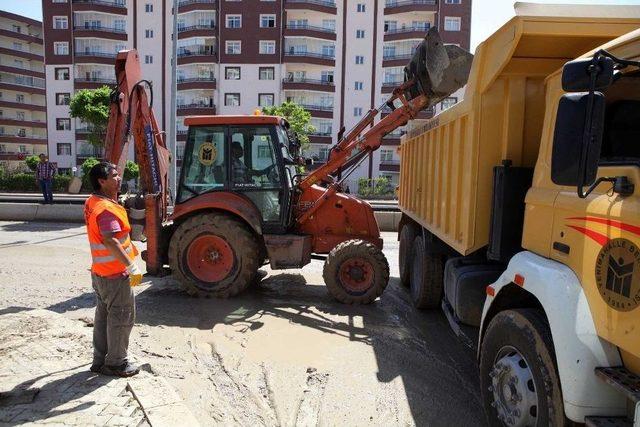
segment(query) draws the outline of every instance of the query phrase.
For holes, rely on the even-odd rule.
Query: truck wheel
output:
[[[418,308],[433,309],[439,307],[442,298],[444,285],[444,257],[437,254],[427,254],[424,240],[420,235],[414,239],[413,248],[413,253],[410,277],[410,294],[413,305]]]
[[[339,244],[329,253],[323,269],[323,277],[329,292],[338,301],[348,304],[369,304],[382,294],[389,281],[389,266],[383,253],[371,243],[360,240],[349,240]]]
[[[254,236],[243,224],[226,214],[208,213],[192,217],[180,225],[172,236],[169,249],[169,261],[173,274],[188,294],[195,296],[226,298],[237,294],[245,289],[256,276],[260,251]]]
[[[400,233],[399,240],[399,260],[400,282],[404,287],[409,287],[410,283],[411,265],[413,254],[413,246],[415,238],[419,235],[419,229],[413,223],[409,223],[404,225]]]
[[[559,380],[556,370],[554,351],[550,330],[541,312],[535,309],[519,309],[505,311],[498,314],[491,320],[482,343],[480,358],[481,393],[489,425],[505,424],[511,426],[547,425],[560,426],[566,425]]]

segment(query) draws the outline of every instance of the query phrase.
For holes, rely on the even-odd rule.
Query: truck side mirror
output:
[[[553,143],[551,176],[554,183],[560,185],[580,186],[593,183],[596,178],[603,136],[605,101],[604,95],[599,92],[594,92],[591,120],[587,117],[590,94],[588,92],[564,94],[560,100],[557,113]],[[590,133],[586,126],[590,120],[591,128]]]
[[[578,59],[568,62],[564,65],[562,75],[562,87],[565,92],[582,92],[589,91],[591,87],[592,79],[595,79],[593,90],[603,90],[612,84],[614,76],[614,61],[608,57],[599,55],[594,58]]]

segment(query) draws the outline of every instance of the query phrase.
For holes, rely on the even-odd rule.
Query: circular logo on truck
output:
[[[601,296],[609,306],[619,311],[630,311],[640,306],[640,247],[629,240],[621,238],[611,240],[603,246],[596,260],[596,282]]]
[[[217,151],[213,143],[205,142],[200,146],[198,156],[200,163],[205,166],[211,166],[217,158]]]

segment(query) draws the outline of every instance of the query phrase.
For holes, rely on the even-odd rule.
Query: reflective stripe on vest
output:
[[[91,195],[85,203],[85,218],[93,263],[92,264],[92,272],[100,276],[105,277],[125,272],[127,267],[114,256],[104,243],[104,239],[97,223],[97,217],[102,213],[107,211],[116,216],[122,229],[114,235],[130,259],[134,260],[138,253],[137,249],[130,240],[129,233],[131,229],[125,208],[110,199],[95,195]]]

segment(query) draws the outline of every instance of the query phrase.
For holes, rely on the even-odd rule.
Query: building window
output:
[[[27,154],[28,152],[26,145],[19,145],[19,152],[23,154]]]
[[[364,56],[357,55],[355,58],[355,63],[358,65],[360,65],[364,63]]]
[[[241,71],[240,67],[225,67],[225,80],[240,80],[241,78]]]
[[[358,117],[362,116],[363,109],[361,108],[363,107],[354,107],[353,114],[354,112],[354,117]]]
[[[393,160],[393,150],[383,149],[381,150],[380,151],[380,161],[383,162],[388,162]]]
[[[262,14],[260,16],[260,28],[275,28],[276,26],[276,17],[274,14],[270,14],[266,15]]]
[[[228,15],[230,14],[226,15],[226,27],[229,28],[241,28],[242,26],[242,15]]]
[[[270,93],[272,94],[259,94],[258,105],[261,107],[269,106],[273,106],[274,104],[274,94]]]
[[[19,111],[17,112],[16,113],[16,119],[20,121],[25,121],[25,112]]]
[[[70,78],[69,72],[69,68],[63,67],[65,68],[55,68],[55,80],[69,80]]]
[[[227,41],[225,42],[226,46],[225,52],[228,54],[241,54],[241,41]]]
[[[275,78],[275,71],[274,67],[260,67],[259,70],[259,80],[274,80]]]
[[[260,40],[259,45],[259,53],[262,54],[275,54],[275,41],[269,40],[271,41]]]
[[[54,42],[54,55],[68,55],[69,53],[69,46],[68,42]]]
[[[145,12],[149,13],[153,12],[153,4],[151,4],[147,3],[146,5],[145,3]]]
[[[26,137],[26,129],[24,128],[19,128],[18,133],[17,131],[17,136],[22,137]]]
[[[240,106],[240,94],[238,93],[226,93],[225,96],[225,106]]]
[[[148,29],[146,30],[145,31],[145,38],[152,38],[154,37],[154,33],[152,29]]]
[[[355,90],[359,91],[362,90],[363,90],[363,82],[357,81],[355,83]]]
[[[445,110],[451,107],[457,103],[458,101],[457,97],[447,97],[441,102],[441,106],[442,110]]]
[[[323,70],[322,72],[321,70],[321,81],[324,83],[333,83],[334,81],[334,72],[332,71],[327,71]]]
[[[461,18],[459,17],[447,17],[449,16],[445,17],[444,26],[445,31],[460,31],[461,29]]]
[[[68,17],[64,16],[54,16],[53,19],[53,28],[56,29],[68,29]]]
[[[23,49],[23,48],[22,44],[17,42],[13,42],[13,49],[15,50],[22,51]]]
[[[461,0],[445,0],[445,4],[461,4]]]
[[[56,105],[69,105],[70,101],[70,94],[68,93],[56,93]]]
[[[357,12],[365,12],[366,8],[364,3],[358,3],[357,6]]]
[[[25,101],[24,95],[22,94],[16,94],[16,102],[19,103],[24,103]],[[1,95],[0,97],[1,99]]]
[[[361,39],[365,37],[365,31],[363,30],[356,30],[356,37],[357,39]]]
[[[70,156],[71,154],[71,144],[69,143],[58,143],[57,146],[57,155],[62,156]]]
[[[21,33],[21,26],[17,25],[12,25],[12,30],[17,33]]]
[[[145,64],[152,64],[153,62],[153,56],[151,55],[145,55]]]
[[[56,130],[61,131],[67,130],[71,130],[71,120],[68,118],[57,118],[56,121]]]
[[[5,153],[7,152],[6,145],[4,144],[0,144],[0,153]]]

